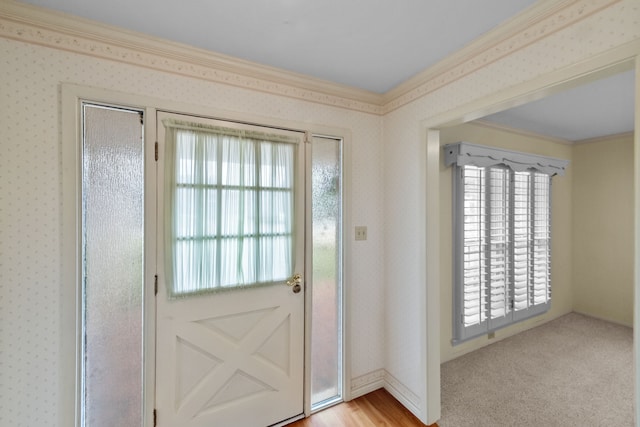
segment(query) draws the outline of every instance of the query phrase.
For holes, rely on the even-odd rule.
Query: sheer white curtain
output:
[[[166,129],[165,192],[165,267],[169,294],[173,297],[237,287],[266,284],[286,279],[293,274],[294,163],[297,139],[288,136],[167,120],[163,122]]]

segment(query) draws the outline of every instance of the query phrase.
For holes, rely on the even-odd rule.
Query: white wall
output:
[[[0,38],[0,114],[2,125],[0,131],[0,426],[52,425],[58,418],[58,361],[61,351],[73,353],[73,349],[60,349],[61,229],[61,196],[60,83],[73,83],[264,117],[298,121],[348,129],[352,137],[352,163],[348,166],[352,176],[351,201],[353,224],[369,226],[368,240],[352,245],[350,276],[344,280],[354,302],[347,308],[351,322],[351,374],[355,378],[383,368],[383,340],[382,236],[380,232],[382,221],[382,177],[380,173],[382,132],[382,119],[376,116],[209,82]]]
[[[575,145],[573,158],[574,182],[572,202],[574,211],[573,224],[574,311],[629,326],[633,325],[634,267],[634,240],[633,229],[634,210],[633,179],[634,174],[633,157],[633,134]]]

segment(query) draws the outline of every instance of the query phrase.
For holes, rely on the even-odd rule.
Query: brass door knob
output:
[[[293,275],[293,277],[286,282],[288,286],[290,286],[299,285],[301,282],[301,275],[297,273]]]

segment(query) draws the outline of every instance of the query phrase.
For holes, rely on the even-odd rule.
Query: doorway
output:
[[[438,195],[440,160],[440,140],[439,129],[463,123],[517,105],[606,76],[636,67],[636,83],[638,79],[638,68],[640,64],[632,48],[620,48],[607,57],[599,57],[582,64],[553,72],[517,86],[505,90],[479,103],[465,105],[422,122],[426,147],[425,172],[427,193],[426,202],[426,234],[432,237],[427,240],[427,266],[433,266],[427,269],[427,286],[422,296],[425,301],[424,319],[427,326],[423,343],[426,349],[428,342],[431,350],[425,352],[427,356],[424,372],[426,380],[427,390],[424,406],[428,422],[435,422],[440,414],[440,339],[439,335],[440,299],[439,285],[440,281],[438,246],[440,220],[439,216],[440,202]],[[634,311],[638,311],[638,278],[636,273],[634,289],[636,301]],[[635,147],[638,147],[638,133],[634,136]],[[640,396],[636,393],[636,412],[638,409],[638,400]],[[636,104],[635,117],[638,125],[638,112]],[[637,249],[639,240],[636,232],[635,243]],[[635,149],[636,165],[639,151]],[[638,210],[638,197],[636,197],[636,213]],[[634,331],[638,331],[637,322],[634,326]],[[636,101],[639,92],[636,86]],[[639,344],[636,338],[635,343],[636,349]],[[638,180],[637,170],[634,180]],[[636,377],[636,391],[638,382]]]
[[[162,217],[165,213],[163,195],[167,193],[162,189],[164,180],[164,165],[158,168],[157,177],[153,171],[153,151],[144,149],[144,130],[148,135],[153,148],[153,138],[161,142],[165,140],[165,135],[160,135],[164,121],[171,120],[196,123],[200,131],[203,127],[226,127],[235,130],[242,128],[246,135],[255,136],[252,132],[266,132],[270,138],[285,138],[293,136],[293,140],[277,141],[296,146],[292,151],[292,171],[283,174],[283,163],[279,163],[270,172],[266,171],[269,156],[273,157],[278,150],[270,149],[264,150],[254,147],[254,153],[260,153],[260,160],[254,161],[254,175],[266,179],[269,174],[272,183],[279,179],[292,182],[292,189],[285,189],[280,183],[269,189],[262,185],[256,185],[248,190],[250,194],[243,198],[243,202],[246,215],[239,215],[237,211],[231,211],[230,217],[254,218],[262,216],[246,213],[256,209],[250,206],[249,199],[259,200],[265,205],[275,206],[274,210],[277,214],[270,217],[268,226],[263,227],[263,231],[240,238],[240,234],[224,233],[223,239],[237,241],[230,246],[253,247],[251,253],[256,254],[262,250],[262,261],[269,266],[272,276],[268,277],[261,273],[251,272],[248,285],[243,284],[234,290],[231,284],[234,275],[215,273],[218,277],[227,277],[217,286],[225,289],[205,289],[181,288],[173,295],[167,283],[162,277],[166,275],[163,268],[166,240],[161,238],[163,218],[154,218],[140,226],[142,243],[138,246],[143,267],[139,269],[140,279],[134,287],[143,296],[138,300],[139,320],[138,336],[135,345],[139,345],[139,353],[142,357],[135,357],[140,366],[135,373],[140,375],[135,389],[139,396],[135,399],[125,399],[138,418],[126,421],[127,425],[171,425],[178,418],[172,419],[159,403],[164,399],[165,407],[189,409],[200,421],[205,419],[207,415],[224,412],[234,406],[234,400],[244,405],[244,412],[254,418],[244,420],[237,412],[233,415],[224,415],[218,420],[232,420],[233,425],[278,425],[284,421],[298,418],[310,413],[312,402],[315,410],[342,400],[343,368],[342,334],[343,326],[342,303],[342,257],[344,256],[342,246],[342,194],[343,186],[342,169],[343,165],[342,138],[272,127],[258,129],[254,127],[236,122],[213,123],[198,116],[165,117],[160,112],[155,119],[156,109],[149,108],[131,109],[135,114],[135,120],[141,133],[136,138],[140,153],[138,167],[140,171],[140,176],[128,174],[126,181],[134,180],[140,183],[148,182],[153,188],[139,190],[138,199],[140,206],[145,206],[148,214],[158,206]],[[317,348],[331,355],[330,369],[317,369],[313,366],[305,368],[305,348],[309,348],[309,342],[305,343],[305,333],[311,338],[315,332],[311,332],[311,322],[304,322],[304,310],[310,311],[313,304],[320,304],[322,300],[311,299],[313,282],[310,272],[305,279],[305,265],[314,266],[309,243],[305,243],[305,234],[314,229],[311,211],[312,204],[310,194],[317,191],[313,185],[309,185],[313,180],[313,165],[328,165],[327,161],[334,163],[329,167],[333,174],[330,187],[323,187],[328,191],[322,198],[333,197],[334,209],[326,211],[334,216],[330,227],[325,227],[328,223],[326,217],[322,222],[325,235],[321,241],[325,244],[327,228],[331,228],[330,256],[324,258],[329,260],[329,268],[332,278],[329,286],[331,297],[321,303],[332,305],[333,309],[329,311],[330,319],[319,317],[316,325],[326,328],[328,323],[330,333],[335,335],[329,338],[330,346],[316,344]],[[294,377],[297,385],[294,392],[290,391],[281,402],[286,401],[289,409],[285,412],[276,413],[277,404],[272,401],[267,404],[255,404],[257,398],[275,395],[284,388],[282,384]],[[163,325],[163,318],[175,319],[174,309],[189,316],[197,316],[201,309],[207,314],[191,322],[193,327]],[[265,376],[251,375],[249,367],[244,369],[234,365],[252,359],[255,366],[261,369],[269,368],[273,372]],[[265,227],[276,229],[270,237],[270,250],[263,250],[265,246],[255,242],[255,238],[269,233],[264,231]],[[198,335],[207,334],[209,341],[211,335],[218,335],[218,345],[212,350],[210,343],[198,345]],[[304,386],[303,379],[313,376],[316,380],[316,400],[310,397],[310,380]],[[288,225],[293,228],[290,234],[292,251],[287,255],[286,233],[281,228]],[[287,268],[278,268],[278,260],[272,256],[278,251],[285,254]],[[218,381],[218,390],[212,392],[207,398],[201,397],[195,398],[200,390],[208,389],[211,393],[214,381]],[[300,218],[287,220],[286,216],[281,215],[287,210],[288,203],[292,206],[292,211]],[[284,307],[282,299],[286,301],[296,301],[297,308],[289,313]],[[230,301],[234,299],[234,292],[244,309],[243,313],[235,312],[230,308],[239,305]],[[240,355],[238,351],[239,343],[248,343],[253,338],[253,344],[245,346],[249,354]],[[165,151],[161,143],[157,149],[159,164],[163,163]],[[274,302],[267,297],[268,292],[280,295],[280,300]],[[287,192],[294,194],[290,200],[273,194]],[[222,347],[223,342],[226,346],[225,355],[211,354]],[[233,184],[233,188],[229,188],[218,191],[227,191],[229,198],[233,198],[230,193],[239,189]],[[163,327],[169,331],[168,337],[174,334],[173,338],[164,338],[160,331]],[[167,397],[161,397],[162,390],[175,390]],[[211,315],[212,299],[217,299],[215,313]],[[106,104],[93,103],[99,108],[107,109],[112,108]],[[116,175],[123,162],[110,162],[116,166]],[[285,352],[281,350],[287,342],[291,351]],[[174,388],[166,386],[165,381],[174,381]],[[178,374],[167,380],[172,374],[163,374],[172,370]],[[150,367],[153,372],[163,373],[151,378]],[[150,334],[154,334],[154,330],[158,331],[157,338],[150,338]],[[149,312],[157,310],[157,320]],[[272,417],[258,420],[255,415]],[[248,257],[237,262],[248,264]],[[223,368],[225,359],[221,356],[228,358],[227,367]],[[274,193],[260,196],[260,188],[266,193]],[[144,113],[147,123],[146,128],[142,119]],[[187,308],[185,303],[191,299],[192,304]],[[164,360],[162,354],[173,354]],[[129,375],[124,381],[131,381],[133,375]],[[166,347],[171,351],[165,352],[159,350]],[[312,154],[312,147],[316,147],[316,155]],[[148,122],[153,125],[155,129],[149,129]],[[157,280],[154,280],[154,269],[157,273]],[[149,225],[158,223],[157,229]],[[321,314],[326,315],[327,310],[321,310]],[[196,297],[200,300],[208,302],[195,302]],[[156,123],[159,135],[155,135]],[[83,204],[81,216],[85,214]],[[268,384],[274,379],[279,381]],[[301,252],[293,248],[302,248]],[[318,296],[322,296],[323,292],[318,292]],[[229,165],[238,161],[232,160]],[[119,224],[115,220],[114,227]],[[186,236],[188,240],[194,236]],[[198,425],[196,422],[188,425]],[[227,376],[221,375],[226,371]],[[247,301],[253,300],[256,304]]]

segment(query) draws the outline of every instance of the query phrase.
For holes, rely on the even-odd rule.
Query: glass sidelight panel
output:
[[[342,400],[342,219],[342,140],[333,138],[314,136],[312,143],[312,264],[312,316],[311,349],[311,399],[312,411],[323,407]]]
[[[141,112],[84,103],[83,107],[82,204],[82,360],[81,411],[82,427],[141,426],[143,417],[143,242],[144,192],[143,129]]]

